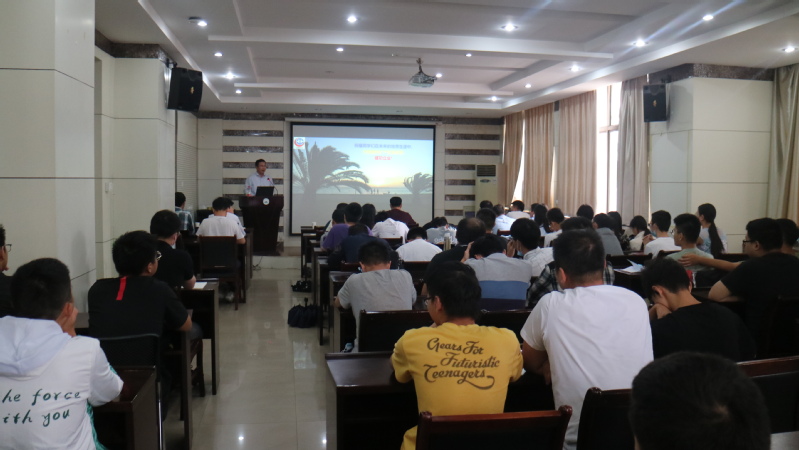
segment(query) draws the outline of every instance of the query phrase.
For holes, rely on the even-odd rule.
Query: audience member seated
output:
[[[377,213],[376,208],[372,203],[367,203],[362,206],[362,215],[358,222],[363,224],[367,226],[368,228],[373,229],[375,225],[376,221],[376,215]]]
[[[77,312],[71,291],[70,275],[66,266],[58,260],[46,258],[32,261],[18,268],[10,284],[15,304],[13,315],[0,319],[0,383],[4,397],[0,405],[0,414],[3,418],[1,449],[92,449],[99,448],[94,436],[90,406],[98,406],[113,400],[122,391],[123,381],[112,371],[97,339],[75,335],[75,324]]]
[[[449,237],[450,243],[454,246],[459,244],[456,236],[457,230],[456,228],[450,225],[445,217],[438,217],[433,219],[430,223],[425,226],[429,242],[435,244],[441,244],[445,242],[446,237]],[[430,228],[426,226],[430,224]]]
[[[389,219],[390,218],[397,221],[402,222],[409,228],[416,227],[420,225],[416,222],[415,222],[411,215],[402,209],[403,204],[401,198],[396,196],[390,198],[390,209],[388,212]]]
[[[767,307],[779,296],[792,296],[799,295],[799,258],[781,252],[783,237],[778,223],[769,217],[750,221],[746,227],[746,235],[743,241],[743,251],[750,257],[713,286],[709,294],[710,299],[721,302],[742,299],[746,302],[744,320],[753,337],[758,338],[761,324]]]
[[[416,227],[408,231],[407,243],[397,249],[398,256],[404,261],[430,261],[436,254],[443,252],[438,246],[427,242],[427,233],[422,227]]]
[[[490,414],[503,412],[509,382],[517,380],[522,374],[522,361],[519,351],[519,343],[514,333],[507,329],[475,325],[475,319],[479,313],[480,287],[473,271],[467,266],[452,261],[438,266],[428,281],[430,299],[425,303],[436,326],[409,330],[397,342],[391,359],[396,379],[401,382],[414,382],[419,411],[428,411],[435,415]],[[402,450],[415,450],[417,429],[413,427],[405,433]]]
[[[540,228],[540,235],[546,235],[552,231],[550,227],[549,221],[547,215],[548,210],[546,206],[542,204],[535,204],[533,211],[534,215],[533,219]]]
[[[533,273],[533,267],[527,262],[506,256],[507,242],[504,238],[492,234],[488,234],[474,241],[470,246],[471,260],[464,254],[464,262],[474,270],[482,291],[482,298],[499,299],[525,299]]]
[[[561,225],[565,218],[564,214],[560,208],[553,208],[548,210],[546,215],[548,220],[550,224],[550,228],[552,232],[546,234],[543,247],[550,247],[552,242],[555,238],[561,234]]]
[[[189,231],[189,234],[194,234],[195,228],[194,230],[195,223],[191,212],[184,209],[186,201],[186,196],[181,192],[175,192],[175,211],[180,220],[180,231]]]
[[[716,210],[714,205],[707,203],[699,206],[696,214],[701,224],[701,228],[697,244],[697,248],[703,252],[712,254],[716,259],[720,255],[727,252],[728,244],[727,237],[724,232],[715,226]]]
[[[671,450],[676,449],[693,450],[706,449],[741,450],[768,450],[772,448],[769,413],[762,395],[756,384],[731,361],[714,355],[683,352],[658,359],[643,368],[633,381],[629,417],[638,450]]]
[[[517,219],[511,228],[511,236],[512,240],[509,246],[512,254],[521,255],[526,262],[532,266],[532,277],[538,277],[546,266],[554,260],[551,247],[539,248],[540,234],[540,229],[536,223],[530,219]]]
[[[341,243],[349,234],[349,228],[358,223],[362,215],[362,206],[356,202],[348,203],[344,210],[344,217],[345,223],[340,226],[336,225],[331,227],[330,231],[324,241],[322,242],[321,247],[328,250],[333,250],[338,248]],[[372,230],[365,226],[368,236],[372,236]]]
[[[540,299],[549,293],[554,291],[563,292],[557,278],[557,268],[554,260],[546,265],[539,276],[531,285],[527,293],[528,308],[534,308]],[[592,229],[592,221],[579,216],[564,220],[561,229],[563,232],[573,230]],[[612,266],[608,263],[605,267],[603,277],[603,281],[605,285],[613,285],[615,277]]]
[[[468,245],[486,233],[486,229],[484,223],[480,220],[476,218],[464,218],[458,223],[456,235],[457,241],[457,245],[453,244],[453,247],[438,254],[431,260],[425,273],[424,279],[427,280],[436,266],[447,261],[453,261],[458,262],[462,261]]]
[[[479,205],[479,209],[483,209],[485,208],[489,209],[493,208],[493,203],[489,200],[482,200]]]
[[[409,230],[408,226],[403,222],[391,219],[386,211],[382,211],[375,216],[376,223],[372,231],[373,232],[373,236],[381,238],[402,238],[404,242],[407,238],[407,235]]]
[[[629,225],[632,237],[629,241],[631,251],[637,252],[642,251],[644,244],[644,237],[651,234],[648,228],[646,220],[643,216],[638,215],[633,217]]]
[[[700,221],[695,215],[686,213],[675,216],[674,223],[675,226],[673,236],[674,243],[681,248],[681,251],[666,256],[678,262],[685,254],[693,254],[705,258],[713,259],[713,255],[700,250],[697,247],[696,240],[698,239],[701,226]],[[694,272],[707,269],[706,265],[697,264],[688,266],[685,268]]]
[[[390,249],[378,242],[369,242],[361,246],[358,252],[358,259],[362,273],[354,274],[348,278],[340,290],[335,300],[335,306],[346,309],[352,309],[356,324],[356,330],[359,329],[360,310],[373,311],[411,310],[413,303],[416,299],[416,292],[410,274],[403,270],[391,270]],[[354,351],[358,350],[358,342],[357,337],[354,344]]]
[[[652,234],[645,236],[643,240],[645,246],[643,251],[656,257],[662,251],[678,251],[681,249],[674,242],[673,238],[669,234],[669,228],[671,224],[671,215],[666,211],[660,210],[653,213],[651,217],[651,230]]]
[[[579,217],[583,217],[589,220],[590,221],[592,221],[594,216],[594,210],[592,206],[587,204],[582,204],[578,209],[575,215]]]
[[[616,236],[620,244],[623,251],[629,251],[629,238],[624,230],[623,221],[621,215],[618,211],[611,211],[606,214],[613,220],[613,225],[611,228]]]
[[[224,197],[218,197],[212,203],[213,211],[213,215],[203,220],[197,232],[197,236],[234,236],[239,244],[244,244],[246,240],[244,232],[241,226],[235,221],[227,217],[228,212],[231,212],[233,208],[233,201]]]
[[[357,223],[349,227],[348,231],[349,235],[342,241],[338,249],[333,252],[328,258],[328,264],[331,269],[335,270],[339,268],[342,262],[351,263],[355,263],[359,261],[358,257],[361,246],[369,242],[377,242],[384,246],[391,252],[391,247],[385,240],[372,236],[368,234],[369,229],[363,224]]]
[[[8,259],[10,244],[6,244],[6,235],[4,227],[0,224],[0,317],[3,317],[11,313],[12,305],[10,291],[10,284],[11,278],[5,275],[3,272],[8,270]]]
[[[792,255],[796,254],[794,247],[799,237],[799,229],[793,220],[785,218],[776,219],[776,221],[780,227],[783,240],[781,252],[787,254]]]
[[[503,204],[496,204],[493,209],[496,216],[494,229],[492,231],[495,235],[499,231],[509,231],[512,224],[515,219],[511,218],[505,214],[505,210]]]
[[[483,208],[478,210],[475,216],[478,220],[482,221],[485,227],[487,233],[492,233],[492,230],[494,230],[496,215],[491,208]]]
[[[171,287],[190,289],[194,287],[196,280],[193,270],[193,262],[191,257],[186,251],[174,249],[179,232],[180,220],[174,212],[167,210],[162,210],[153,215],[150,225],[150,231],[158,240],[158,250],[161,254],[161,258],[158,263],[158,267],[154,277],[166,283]]]
[[[324,227],[324,231],[321,237],[321,242],[325,242],[324,241],[328,234],[333,224],[334,226],[333,220],[329,220]],[[336,210],[341,210],[341,218],[338,223],[344,223],[344,218],[343,213],[344,209],[347,205],[347,203],[340,203],[336,205]]]
[[[530,219],[530,215],[524,211],[524,203],[519,200],[514,200],[509,206],[509,211],[507,214],[507,216],[513,219],[517,219],[521,218]]]
[[[608,255],[622,255],[623,253],[620,243],[613,229],[614,225],[614,220],[606,214],[600,213],[593,218],[593,227],[602,240],[603,246]]]
[[[337,208],[332,214],[330,223],[331,225],[328,231],[323,235],[320,247],[329,251],[334,250],[347,235],[347,231],[349,227],[345,220],[344,208]]]
[[[662,258],[650,261],[642,273],[642,284],[645,296],[651,300],[653,304],[649,311],[651,324],[654,357],[658,358],[679,351],[692,351],[717,354],[737,362],[754,359],[756,348],[753,340],[740,317],[729,309],[713,302],[701,303],[691,295],[692,284],[684,268],[673,259]]]
[[[563,232],[554,244],[554,261],[557,266],[557,276],[564,292],[553,292],[543,297],[530,315],[522,330],[524,363],[526,370],[540,374],[552,382],[555,405],[572,405],[573,414],[568,426],[564,446],[565,450],[575,448],[582,404],[586,391],[593,386],[604,390],[629,388],[633,378],[652,358],[652,344],[646,304],[636,293],[620,287],[603,285],[603,272],[606,256],[601,239],[593,229]]]

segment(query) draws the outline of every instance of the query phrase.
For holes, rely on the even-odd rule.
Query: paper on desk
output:
[[[207,283],[208,282],[203,282],[199,281],[201,282],[196,282],[193,289],[197,290],[201,290],[204,289]]]
[[[643,265],[636,263],[632,261],[628,260],[629,263],[630,261],[631,266],[626,268],[620,269],[618,269],[619,272],[628,273],[630,274],[639,273],[643,270]]]

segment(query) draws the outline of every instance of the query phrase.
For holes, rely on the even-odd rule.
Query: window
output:
[[[597,90],[597,128],[596,189],[597,197],[594,211],[601,212],[613,211],[617,209],[617,177],[618,141],[621,95],[621,82]]]

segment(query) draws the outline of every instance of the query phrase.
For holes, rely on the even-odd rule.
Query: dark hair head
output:
[[[174,211],[166,210],[162,210],[155,213],[151,219],[150,226],[150,233],[159,238],[168,238],[180,231],[181,222],[179,217]]]
[[[676,231],[682,234],[688,243],[696,243],[701,230],[701,224],[698,218],[693,214],[684,213],[679,215],[674,218],[674,222]]]
[[[181,192],[176,192],[175,195],[175,207],[181,207],[185,204],[186,200],[186,195]]]
[[[427,239],[427,232],[424,228],[420,227],[414,227],[409,230],[407,234],[407,241],[410,241],[418,238]]]
[[[484,223],[486,230],[492,230],[495,224],[496,219],[496,215],[490,207],[486,208],[481,208],[475,215],[475,217]]]
[[[224,197],[218,197],[212,201],[212,207],[214,211],[224,211],[233,206],[233,202],[231,199]]]
[[[486,257],[492,254],[501,253],[507,249],[507,241],[502,237],[492,234],[486,234],[479,238],[472,243],[471,250],[471,257],[479,256]]]
[[[501,215],[505,214],[505,209],[503,205],[501,204],[496,204],[495,206],[494,204],[493,210],[497,217]]]
[[[485,234],[486,228],[484,223],[480,220],[476,218],[464,218],[457,224],[456,238],[460,246],[461,245],[465,245],[476,240],[476,239]]]
[[[366,266],[373,266],[373,265],[389,263],[391,260],[391,251],[389,247],[383,243],[375,240],[366,243],[361,246],[358,251],[358,261]]]
[[[519,200],[516,200],[511,203],[517,211],[523,211],[524,209],[524,204],[523,202]]]
[[[493,207],[493,203],[491,201],[487,200],[482,200],[479,205],[480,209],[486,208],[490,208],[489,209]]]
[[[675,294],[680,291],[688,289],[691,282],[685,269],[682,265],[673,259],[669,258],[657,258],[647,262],[644,269],[641,274],[641,281],[646,299],[652,297],[652,286],[660,286],[670,292]]]
[[[516,219],[511,225],[510,232],[513,239],[520,242],[526,249],[530,250],[538,248],[540,239],[540,228],[533,220],[521,218],[522,219]]]
[[[592,223],[590,219],[587,219],[581,216],[577,216],[564,220],[561,224],[561,230],[564,231],[588,229],[592,229]]]
[[[768,251],[779,249],[782,245],[783,240],[782,236],[782,232],[779,225],[774,219],[766,218],[751,220],[746,226],[746,230],[750,240],[758,242],[763,250]]]
[[[331,217],[333,221],[337,223],[337,224],[341,224],[344,223],[345,219],[344,211],[341,209],[337,209],[335,210],[334,210]]]
[[[717,213],[715,207],[711,204],[707,203],[700,205],[697,209],[697,215],[701,215],[706,222],[710,223],[708,230],[708,234],[710,239],[709,248],[712,255],[717,259],[724,251],[724,243],[722,241],[715,223]]]
[[[549,225],[549,221],[547,215],[548,210],[546,206],[542,204],[536,204],[534,210],[534,220],[539,226],[544,228],[544,231],[548,233],[551,232]]]
[[[697,211],[698,215],[702,215],[705,221],[710,223],[714,222],[717,214],[716,208],[711,203],[706,203],[698,206]]]
[[[255,167],[257,168],[258,165],[262,162],[266,164],[266,161],[263,159],[257,159],[255,162]]]
[[[783,240],[783,245],[789,246],[793,246],[799,238],[799,229],[794,221],[786,218],[779,218],[781,219],[776,219],[776,221],[780,227]]]
[[[642,216],[638,215],[633,217],[629,224],[630,228],[637,230],[639,232],[644,231],[645,235],[651,234],[648,229],[648,225],[646,219]]]
[[[560,224],[565,220],[565,216],[560,208],[552,208],[547,211],[546,217],[550,223],[556,223]]]
[[[402,206],[402,201],[401,197],[396,196],[390,198],[390,206],[393,208]]]
[[[376,214],[374,219],[375,223],[382,222],[388,219],[389,217],[388,212],[386,211],[381,211],[377,213]]]
[[[671,223],[671,216],[669,212],[662,210],[652,213],[652,224],[656,225],[660,232],[666,232],[669,230]]]
[[[614,225],[612,228],[617,235],[620,236],[623,234],[622,219],[621,214],[617,211],[611,211],[606,214],[614,221]]]
[[[357,222],[360,220],[363,211],[361,205],[355,202],[351,202],[344,209],[345,216],[345,220],[349,223],[353,222]]]
[[[482,295],[479,283],[472,268],[459,262],[445,262],[434,267],[431,271],[429,278],[425,280],[430,298],[439,297],[446,314],[449,318],[471,318],[476,319],[479,313],[478,302]]]
[[[44,258],[31,261],[19,267],[11,279],[10,290],[13,306],[14,316],[33,319],[45,319],[54,320],[58,318],[66,304],[72,301],[71,280],[68,268],[61,261],[51,258]]]
[[[578,283],[597,277],[601,278],[605,265],[605,252],[600,236],[591,228],[582,230],[564,231],[553,243],[553,255],[556,266],[563,269],[568,276]]]
[[[6,232],[2,224],[0,224],[0,247],[5,246],[6,242]]]
[[[734,362],[716,355],[685,352],[679,352],[655,360],[642,369],[633,381],[629,416],[630,424],[641,450],[693,449],[768,450],[770,446],[770,418],[760,390],[754,382],[740,370]]]
[[[147,266],[156,260],[157,242],[156,238],[150,234],[144,231],[131,231],[120,236],[114,243],[112,247],[112,257],[116,269],[120,276],[137,276],[142,274]]]
[[[376,207],[372,204],[368,203],[363,205],[362,210],[362,215],[360,219],[360,223],[362,223],[371,228],[374,227],[376,220]]]
[[[593,223],[596,223],[598,228],[607,228],[613,230],[614,228],[614,222],[612,218],[606,214],[601,213],[596,215],[593,219]]]
[[[342,203],[344,202],[337,204],[336,209],[341,210],[343,211],[346,207],[349,204],[347,203]]]
[[[348,235],[350,236],[361,235],[368,235],[369,231],[365,224],[357,223],[349,227],[348,231]]]
[[[590,222],[594,216],[594,210],[592,206],[587,204],[582,204],[578,209],[576,213],[576,216],[583,217],[589,220]]]

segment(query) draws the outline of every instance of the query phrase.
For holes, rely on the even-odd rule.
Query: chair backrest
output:
[[[659,259],[678,252],[680,250],[660,250],[662,251],[658,252],[657,258]]]
[[[130,335],[123,336],[98,338],[100,345],[112,367],[135,366],[154,366],[160,369],[161,363],[161,343],[160,338],[157,334],[151,333],[146,334]]]
[[[717,256],[716,259],[719,259],[730,262],[738,262],[748,260],[749,256],[745,253],[724,253]]]
[[[381,238],[383,239],[390,245],[392,249],[395,249],[403,244],[403,239],[402,237],[398,237],[396,238]]]
[[[558,450],[562,449],[567,426],[573,410],[570,406],[562,406],[556,411],[542,411],[468,415],[440,416],[435,417],[428,412],[420,412],[416,446],[417,450],[448,449],[470,450],[475,449],[539,449]]]
[[[516,299],[494,298],[481,298],[478,302],[478,306],[480,310],[491,311],[504,311],[525,309],[527,306],[527,299]]]
[[[629,267],[631,266],[630,261],[634,262],[638,264],[643,264],[647,261],[652,258],[651,254],[634,253],[636,254],[616,255],[607,255],[606,260],[612,264],[613,269],[619,269]]]
[[[392,351],[397,340],[408,330],[428,326],[433,323],[428,311],[411,310],[395,311],[361,311],[360,313],[358,333],[358,346],[360,352],[375,351]]]
[[[413,280],[417,280],[422,279],[430,262],[426,261],[403,261],[403,269],[409,272]]]
[[[495,311],[484,310],[476,322],[482,326],[490,326],[509,329],[515,333],[520,343],[523,342],[520,333],[531,311],[530,309],[520,309],[511,310]]]
[[[346,272],[359,272],[360,268],[360,264],[356,262],[355,263],[351,263],[343,262],[342,260],[339,271]]]
[[[631,389],[609,390],[602,390],[596,387],[592,387],[587,392],[583,404],[579,422],[577,442],[577,450],[600,450],[604,449],[625,450],[634,450],[634,437],[628,419],[628,413],[631,397]]]
[[[497,233],[498,236],[510,236],[511,234],[510,230],[498,230]]]
[[[232,236],[210,237],[212,236],[199,236],[200,252],[200,265],[201,273],[205,271],[220,271],[235,272],[237,269],[237,247],[236,238]]]
[[[760,325],[759,336],[756,337],[758,346],[757,357],[761,359],[795,355],[799,354],[799,296],[781,296],[776,299],[760,299],[768,304]]]
[[[799,430],[799,356],[742,362],[737,365],[746,374],[751,377],[760,389],[769,412],[772,433],[792,431]]]

